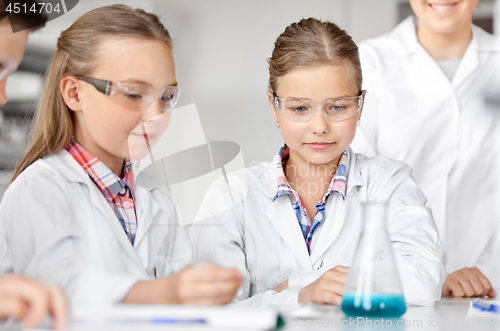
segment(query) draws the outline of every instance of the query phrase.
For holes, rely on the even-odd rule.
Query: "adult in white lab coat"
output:
[[[404,161],[414,169],[414,177],[428,200],[448,255],[447,271],[450,275],[443,288],[443,295],[466,296],[485,295],[496,296],[492,286],[500,287],[500,278],[494,277],[500,264],[492,262],[492,251],[500,238],[493,235],[500,221],[500,110],[491,100],[499,95],[500,77],[500,39],[471,24],[472,13],[478,0],[464,0],[445,5],[432,4],[432,1],[409,0],[418,18],[409,17],[388,34],[362,43],[360,49],[364,78],[363,88],[368,91],[363,122],[353,143],[355,150],[370,156],[377,155]]]
[[[191,232],[195,260],[209,261],[224,267],[236,267],[243,276],[243,286],[234,299],[240,306],[262,306],[297,303],[300,290],[317,279],[327,270],[338,265],[351,267],[359,238],[364,225],[359,213],[362,202],[389,202],[387,214],[389,218],[387,230],[392,241],[406,302],[410,304],[421,305],[431,305],[440,298],[440,287],[446,275],[444,270],[445,254],[437,233],[430,209],[424,206],[426,200],[412,178],[410,169],[403,163],[380,158],[368,158],[349,149],[348,154],[349,169],[345,201],[341,195],[331,195],[325,206],[326,216],[325,222],[316,229],[309,255],[288,196],[283,196],[273,201],[277,190],[276,162],[280,159],[278,154],[272,162],[265,162],[251,168],[228,175],[229,187],[222,177],[211,186],[200,209],[200,215],[215,215],[193,225]],[[278,293],[272,289],[288,279],[288,288]],[[242,201],[233,206],[233,200]],[[219,214],[220,209],[227,210]]]
[[[122,301],[133,286],[138,282],[154,280],[157,261],[168,261],[167,273],[160,277],[178,272],[191,263],[191,246],[188,234],[180,225],[173,200],[166,189],[153,180],[146,187],[136,186],[136,211],[139,225],[134,245],[132,245],[112,209],[90,177],[67,151],[63,151],[39,160],[29,167],[10,185],[3,198],[0,210],[1,219],[0,234],[0,263],[1,271],[27,275],[61,285],[71,303],[75,305],[98,305]]]
[[[361,88],[361,70],[357,47],[348,34],[332,23],[309,18],[290,25],[277,39],[270,63],[270,90],[268,94],[271,111],[286,143],[271,163],[265,162],[251,168],[237,172],[215,182],[208,191],[198,215],[199,222],[193,224],[191,231],[195,259],[237,268],[243,277],[243,287],[236,297],[239,306],[264,306],[288,303],[304,303],[337,304],[341,302],[346,275],[353,261],[358,240],[364,225],[358,213],[362,202],[388,202],[388,231],[396,257],[405,297],[409,304],[430,305],[440,298],[441,287],[445,277],[445,254],[429,208],[425,207],[425,198],[413,180],[409,168],[403,163],[380,158],[369,159],[362,155],[356,154],[349,148],[362,112],[364,92]]]

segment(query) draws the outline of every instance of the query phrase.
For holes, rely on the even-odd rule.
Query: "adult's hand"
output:
[[[460,269],[448,275],[442,288],[442,296],[465,297],[473,297],[477,296],[481,297],[488,296],[492,298],[496,297],[497,293],[493,288],[490,282],[482,273],[478,268],[475,267],[471,268],[466,268]]]

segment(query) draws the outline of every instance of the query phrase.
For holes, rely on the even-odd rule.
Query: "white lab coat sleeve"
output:
[[[318,279],[325,273],[329,270],[337,266],[350,267],[351,263],[350,261],[340,260],[331,260],[329,261],[324,261],[322,266],[320,268],[313,271],[293,275],[289,278],[288,283],[289,287],[295,287],[297,286],[301,288],[311,284]]]
[[[244,218],[243,213],[245,200],[234,205],[228,192],[229,186],[221,179],[213,183],[209,189],[201,205],[196,219],[201,220],[193,224],[190,233],[194,250],[194,260],[198,262],[205,261],[224,268],[236,268],[242,276],[243,283],[231,304],[234,308],[247,307],[264,307],[283,304],[293,304],[298,302],[298,295],[300,288],[290,288],[278,293],[274,290],[270,290],[250,296],[253,285],[250,273],[246,267],[246,256]],[[215,214],[214,207],[216,206],[224,205],[233,207]],[[237,192],[233,192],[233,196],[238,196]],[[203,215],[211,215],[205,219]],[[232,190],[236,189],[232,186]]]
[[[380,160],[378,177],[374,173],[368,177],[373,179],[368,188],[368,201],[388,202],[388,221],[387,228],[391,240],[406,301],[410,304],[417,305],[432,305],[441,298],[441,289],[447,275],[445,270],[446,258],[445,250],[438,233],[430,208],[425,206],[426,199],[411,176],[411,170],[405,163],[379,158],[374,158]],[[374,171],[369,165],[366,171]]]
[[[362,66],[363,80],[363,90],[367,90],[365,98],[359,127],[357,128],[355,137],[350,146],[356,153],[360,153],[370,157],[378,155],[377,145],[378,119],[378,115],[379,93],[378,89],[377,76],[374,71],[373,61],[370,61],[374,55],[374,51],[367,47],[360,47],[360,58]]]
[[[322,276],[325,272],[332,268],[333,267],[322,267],[319,269],[315,270],[311,272],[307,272],[293,275],[288,279],[288,285],[290,288],[293,287],[299,287],[301,288],[306,286],[312,283]]]
[[[94,269],[85,250],[82,225],[74,222],[74,214],[65,187],[59,186],[59,182],[49,175],[34,173],[28,177],[18,178],[7,191],[0,206],[0,219],[2,232],[5,236],[2,240],[7,242],[9,247],[7,251],[2,250],[2,272],[12,272],[25,275],[62,288],[71,306],[90,304],[94,305],[99,304],[105,305],[121,301],[135,283],[141,280],[139,276],[101,272]]]

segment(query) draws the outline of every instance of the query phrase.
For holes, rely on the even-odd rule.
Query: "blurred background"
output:
[[[170,32],[174,42],[174,54],[178,81],[182,89],[179,106],[195,103],[200,117],[206,140],[224,140],[240,144],[246,167],[258,162],[271,160],[282,143],[280,132],[274,125],[267,101],[268,68],[266,60],[271,54],[275,40],[287,25],[304,17],[314,17],[335,22],[350,33],[356,42],[388,32],[401,21],[413,13],[407,0],[261,0],[243,1],[229,0],[150,0],[134,1],[98,0],[81,0],[72,11],[46,24],[43,29],[31,34],[26,53],[18,71],[9,78],[7,86],[9,101],[0,111],[0,199],[9,182],[18,157],[22,154],[29,128],[43,84],[43,75],[55,47],[58,35],[80,16],[90,10],[105,5],[119,3],[141,8],[157,14]],[[481,0],[474,16],[474,22],[488,31],[500,33],[500,0]]]

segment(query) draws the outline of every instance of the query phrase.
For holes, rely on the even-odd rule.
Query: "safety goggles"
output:
[[[319,103],[309,99],[291,98],[279,98],[274,92],[274,108],[283,116],[293,121],[300,122],[307,122],[313,117],[318,109],[321,109],[328,120],[333,121],[342,121],[351,117],[359,111],[363,104],[363,94],[361,90],[358,96],[353,97],[333,98],[323,101],[321,108],[316,108],[315,104]]]
[[[142,111],[148,108],[157,97],[160,101],[159,103],[161,112],[168,112],[174,107],[179,97],[180,91],[180,87],[176,86],[168,86],[164,88],[159,92],[150,85],[145,83],[125,82],[116,82],[84,77],[79,77],[79,79],[92,85],[99,91],[125,107],[133,110]]]

